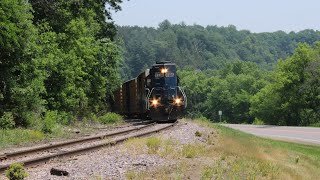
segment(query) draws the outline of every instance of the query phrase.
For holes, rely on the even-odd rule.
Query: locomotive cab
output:
[[[150,73],[146,80],[146,92],[148,103],[147,107],[148,109],[148,114],[151,119],[158,121],[174,121],[182,116],[183,112],[186,107],[187,103],[185,94],[183,90],[179,86],[179,79],[176,72],[176,64],[166,61],[164,62],[158,62],[150,68]]]

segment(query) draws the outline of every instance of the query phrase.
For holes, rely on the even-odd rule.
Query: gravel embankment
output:
[[[67,158],[53,160],[45,164],[40,165],[37,167],[28,168],[27,170],[29,174],[27,180],[46,179],[54,180],[63,179],[74,180],[83,179],[125,179],[126,172],[131,171],[136,171],[151,170],[160,166],[174,164],[175,161],[163,158],[155,154],[148,154],[147,146],[145,145],[142,151],[146,153],[127,153],[132,151],[132,149],[124,144],[120,144],[112,147],[108,147],[88,153],[71,157],[65,157]],[[195,136],[195,132],[198,131],[204,134],[208,134],[212,133],[212,129],[203,127],[191,122],[179,122],[178,125],[170,129],[154,135],[153,136],[176,141],[180,144],[201,143],[205,141],[204,139],[205,135],[201,137]],[[67,177],[63,177],[50,175],[50,168],[56,168],[68,171],[70,175]]]

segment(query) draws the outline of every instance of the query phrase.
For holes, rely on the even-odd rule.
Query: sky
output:
[[[189,25],[197,24],[202,26],[213,25],[222,26],[235,25],[238,30],[249,30],[252,32],[272,32],[280,30],[287,32],[293,31],[297,32],[306,29],[320,30],[320,0],[196,0],[129,0],[131,1],[123,0],[125,1],[121,5],[123,10],[113,13],[113,18],[117,25],[121,25],[157,27],[159,23],[166,19],[175,24],[183,22]]]

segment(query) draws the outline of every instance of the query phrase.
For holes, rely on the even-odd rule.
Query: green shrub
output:
[[[320,122],[316,122],[318,123],[313,123],[309,126],[314,127],[320,127]]]
[[[100,122],[104,124],[109,124],[122,123],[123,121],[123,117],[121,115],[114,113],[111,112],[99,117],[98,120]]]
[[[58,115],[57,111],[47,111],[44,117],[43,122],[42,131],[45,133],[52,133],[54,128],[55,128],[56,124],[57,126],[56,119],[60,118],[58,116]]]
[[[57,117],[56,122],[57,122],[63,125],[69,125],[74,121],[74,117],[71,113],[63,112],[59,112],[58,116]]]
[[[207,122],[209,122],[211,121],[207,118],[203,116],[202,115],[199,119],[199,120]]]
[[[3,116],[0,119],[0,129],[10,129],[14,127],[15,125],[14,119],[12,113],[10,112],[4,112]]]
[[[265,125],[265,124],[262,120],[255,118],[255,119],[252,124],[257,125]]]
[[[151,154],[157,153],[157,152],[159,149],[161,144],[161,140],[160,139],[155,137],[150,137],[152,138],[148,138],[146,143],[148,148],[148,152]]]
[[[11,164],[8,170],[5,171],[6,177],[10,180],[23,180],[26,176],[27,178],[28,174],[24,169],[23,165],[18,163],[13,163],[15,164]]]

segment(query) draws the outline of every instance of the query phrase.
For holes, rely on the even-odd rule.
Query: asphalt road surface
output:
[[[225,126],[242,131],[248,133],[253,134],[257,136],[266,137],[274,139],[284,140],[288,141],[297,142],[305,144],[311,144],[320,145],[320,128],[304,127],[294,127],[282,126],[260,125],[249,125],[229,124],[222,124]]]

